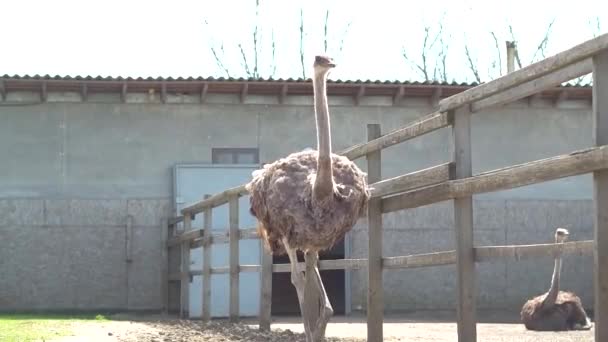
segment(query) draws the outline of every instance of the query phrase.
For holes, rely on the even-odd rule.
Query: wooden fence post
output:
[[[602,170],[593,172],[594,186],[594,221],[595,239],[594,262],[594,299],[595,341],[608,341],[608,272],[605,271],[608,264],[608,210],[608,170]],[[593,57],[593,133],[595,146],[608,145],[608,51],[605,50]]]
[[[382,258],[383,254],[382,233],[382,221],[381,198],[374,198],[369,201],[367,217],[368,221],[368,283],[367,306],[367,341],[374,342],[379,342],[383,341],[383,313],[384,307],[383,303]],[[381,180],[381,150],[367,154],[367,162],[368,184],[372,184]],[[381,129],[379,124],[367,124],[367,135],[368,141],[375,139],[381,136]]]
[[[272,293],[273,258],[271,253],[265,248],[263,243],[260,238],[261,256],[261,285],[260,308],[259,326],[261,330],[269,331],[271,324],[271,315]]]
[[[473,219],[472,196],[468,196],[453,199],[456,245],[457,296],[457,326],[459,342],[469,342],[476,341],[475,286],[475,265],[473,243]],[[471,115],[470,106],[468,104],[450,112],[453,119],[454,154],[455,172],[456,179],[472,177],[471,134],[470,119]]]
[[[230,287],[229,316],[231,322],[237,322],[239,318],[239,241],[240,237],[239,230],[239,195],[233,195],[229,201],[229,259],[230,281]]]
[[[169,286],[168,276],[169,272],[169,258],[168,247],[167,243],[169,231],[169,225],[167,217],[163,217],[160,221],[160,287],[161,309],[161,313],[165,315],[168,313],[168,300],[169,296],[168,292]]]
[[[212,247],[211,241],[212,227],[212,207],[207,207],[204,211],[204,221],[203,244],[202,248],[203,258],[202,281],[202,293],[201,297],[202,303],[202,311],[201,318],[203,322],[209,322],[211,318],[211,269]],[[206,194],[203,199],[207,199],[211,196]]]
[[[180,290],[180,318],[189,318],[189,295],[190,273],[190,240],[186,240],[180,244],[181,265]],[[189,213],[184,215],[184,222],[183,220],[184,228],[182,234],[187,232],[191,230],[191,222],[192,218]]]

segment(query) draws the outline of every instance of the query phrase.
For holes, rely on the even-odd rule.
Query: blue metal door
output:
[[[181,164],[175,166],[174,173],[175,206],[178,210],[194,202],[201,200],[205,194],[215,194],[227,189],[238,186],[247,182],[251,179],[251,172],[259,167],[258,165],[228,165],[206,164]],[[260,276],[259,272],[240,273],[239,292],[240,316],[257,316],[259,311],[260,293]],[[228,317],[229,311],[229,274],[211,274],[211,317]],[[239,245],[239,264],[260,264],[261,259],[260,250],[261,244],[259,240],[240,240]],[[202,311],[202,276],[194,276],[189,289],[189,313],[191,318],[201,317]],[[229,213],[227,204],[213,209],[212,229],[218,232],[226,232],[229,228]],[[239,229],[253,228],[256,224],[255,218],[249,214],[249,196],[244,196],[239,201]],[[212,249],[211,267],[224,267],[229,266],[228,257],[228,244],[213,244]],[[191,249],[191,270],[202,270],[203,261],[202,248]],[[203,214],[198,214],[192,222],[192,229],[198,229],[203,228]]]

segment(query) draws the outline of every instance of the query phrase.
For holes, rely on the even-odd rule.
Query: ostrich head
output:
[[[555,239],[556,243],[562,243],[566,241],[569,235],[569,231],[567,229],[563,228],[557,228],[555,234]]]
[[[332,68],[336,67],[336,65],[332,58],[328,56],[321,55],[317,55],[316,57],[315,55],[315,60],[313,66],[315,74],[320,75],[327,75],[330,71]]]

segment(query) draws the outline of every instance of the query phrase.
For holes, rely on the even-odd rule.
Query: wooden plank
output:
[[[430,185],[447,181],[450,179],[450,174],[453,174],[454,170],[454,163],[445,163],[403,175],[380,181],[369,185],[371,188],[371,197],[381,197],[423,187]]]
[[[5,101],[6,101],[6,89],[5,84],[3,80],[0,80],[0,100]]]
[[[458,341],[462,342],[469,341],[476,341],[476,319],[475,296],[476,281],[473,239],[473,217],[472,196],[454,198],[454,216],[456,243],[457,296],[457,321]],[[454,111],[454,121],[453,128],[455,175],[456,179],[472,177],[471,129],[470,124],[471,113],[468,104]]]
[[[489,246],[481,246],[475,247],[475,258],[476,262],[489,262],[508,259],[517,261],[522,260],[543,257],[550,257],[554,258],[558,255],[574,255],[578,256],[587,255],[593,255],[594,240],[586,240],[584,241],[575,241],[558,244],[553,243],[543,244],[521,245]]]
[[[230,285],[229,316],[231,322],[237,322],[239,318],[239,239],[239,197],[237,193],[229,198],[229,227],[230,231],[229,252],[230,278]]]
[[[592,56],[600,51],[608,48],[608,33],[582,43],[572,48],[525,67],[499,78],[444,99],[439,102],[439,112],[445,112],[460,107],[465,104],[485,98],[502,91],[540,77]]]
[[[443,88],[439,86],[438,87],[434,89],[433,93],[429,100],[429,105],[434,108],[438,106],[439,101],[442,95],[442,92]]]
[[[244,83],[241,89],[240,96],[240,102],[241,104],[245,103],[248,93],[248,87],[249,87],[248,83]]]
[[[593,172],[594,186],[594,220],[595,242],[594,265],[595,300],[594,304],[595,336],[595,341],[608,341],[608,272],[605,271],[608,264],[608,210],[608,170]],[[608,144],[608,50],[593,57],[593,136],[595,145],[600,146]]]
[[[167,243],[169,231],[168,218],[162,218],[160,224],[160,259],[160,289],[161,307],[161,311],[164,315],[168,313],[169,303],[169,281],[168,277],[169,273],[169,256]]]
[[[177,217],[173,217],[168,220],[169,225],[174,225],[178,223],[183,222],[183,216],[179,216]]]
[[[395,93],[393,97],[393,105],[399,104],[403,98],[405,94],[405,90],[404,86],[400,86]]]
[[[283,84],[281,88],[281,91],[279,95],[279,104],[284,104],[286,98],[288,93],[288,86],[287,84]]]
[[[362,269],[367,267],[367,259],[336,259],[334,260],[320,260],[318,266],[319,270],[331,270],[354,269]],[[272,273],[285,273],[290,272],[291,264],[287,263],[283,264],[274,264],[272,267]],[[305,266],[305,263],[301,262],[300,261],[299,266],[302,270]]]
[[[228,202],[230,197],[234,195],[243,195],[248,194],[244,184],[237,187],[231,188],[224,191],[220,193],[213,195],[207,199],[194,203],[182,209],[181,212],[184,216],[186,213],[195,214],[200,213],[207,207],[216,207],[220,205],[224,204]]]
[[[383,258],[383,267],[386,269],[397,269],[410,268],[427,267],[444,265],[455,264],[456,262],[456,251],[445,251],[441,252],[429,253],[405,256],[387,257]]]
[[[167,86],[166,82],[163,82],[161,85],[161,103],[166,103],[167,99]]]
[[[260,274],[261,280],[260,308],[259,319],[259,329],[265,331],[270,331],[272,315],[271,309],[272,299],[272,290],[273,256],[263,245],[262,241],[260,239],[261,261],[261,270]]]
[[[88,86],[86,83],[82,83],[81,86],[81,90],[80,92],[81,96],[81,100],[82,102],[86,102],[88,99]]]
[[[123,84],[122,82],[121,93],[121,102],[125,103],[127,102],[127,98],[128,86],[126,82],[124,82]]]
[[[357,91],[353,98],[353,99],[355,106],[359,106],[361,98],[365,95],[365,86],[360,86]]]
[[[170,247],[181,244],[184,242],[187,242],[195,239],[200,238],[203,236],[203,230],[201,229],[196,229],[194,230],[186,231],[176,236],[171,238],[167,241],[167,245]]]
[[[455,198],[490,192],[505,190],[562,178],[584,174],[599,170],[608,168],[608,145],[607,145],[577,151],[567,154],[507,167],[482,173],[469,178],[453,180],[404,193],[383,199],[382,209],[384,213],[430,204]]]
[[[248,228],[244,229],[239,229],[239,237],[241,240],[252,239],[258,239],[259,237],[256,228]],[[225,233],[216,233],[211,235],[210,243],[212,244],[229,243],[229,230]],[[205,238],[201,237],[193,240],[191,244],[191,248],[201,247]]]
[[[47,88],[47,84],[46,82],[42,82],[40,92],[40,101],[42,102],[46,102],[48,97]]]
[[[211,318],[211,269],[212,247],[210,238],[212,231],[212,208],[209,207],[204,210],[204,220],[203,227],[204,231],[203,236],[205,237],[202,246],[203,260],[202,275],[202,288],[201,286],[202,293],[201,297],[202,305],[202,322],[209,322]],[[211,195],[205,194],[203,199],[208,199]]]
[[[449,125],[450,121],[447,113],[436,112],[422,117],[404,127],[400,128],[380,137],[367,142],[350,147],[345,150],[338,153],[352,160],[362,157],[369,153],[383,149],[431,132],[440,129]]]
[[[203,104],[206,102],[207,95],[208,91],[208,83],[203,83],[202,88],[201,86],[200,99],[200,103]]]
[[[189,318],[189,288],[190,278],[189,274],[190,266],[190,241],[184,241],[181,245],[181,264],[180,295],[180,317],[186,319],[184,318]],[[187,214],[184,218],[184,231],[188,232],[191,228],[191,216]]]
[[[263,269],[261,265],[239,265],[239,272],[244,273],[252,273],[259,272]],[[220,267],[216,267],[210,268],[210,274],[230,274],[231,271],[229,266],[222,266]],[[203,270],[190,270],[190,276],[200,276],[205,274]]]
[[[383,341],[383,322],[384,304],[383,300],[382,265],[382,256],[383,252],[382,237],[383,230],[382,225],[381,198],[371,198],[368,205],[368,213],[367,217],[368,221],[368,282],[367,305],[367,341]],[[375,183],[381,181],[381,149],[376,151],[367,153],[367,163],[368,183]],[[381,136],[381,129],[379,124],[367,124],[367,133],[368,141],[373,141]]]
[[[562,83],[591,72],[592,64],[591,59],[586,59],[577,62],[562,69],[549,74],[524,83],[518,86],[506,90],[478,101],[472,103],[471,108],[472,112],[477,112],[486,109],[503,105],[541,92],[546,89],[554,87]]]

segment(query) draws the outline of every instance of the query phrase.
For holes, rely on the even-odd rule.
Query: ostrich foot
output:
[[[291,268],[291,281],[296,290],[299,304],[305,332],[307,342],[312,342],[312,333],[311,333],[306,314],[304,294],[305,288],[305,277],[302,271],[298,270],[298,262],[296,250],[290,247],[286,238],[283,238],[282,241],[286,251],[290,260]]]
[[[313,342],[322,341],[325,335],[326,327],[330,319],[333,315],[333,309],[330,302],[323,284],[317,264],[319,256],[317,251],[307,251],[305,254],[307,269],[312,269],[310,276],[314,277],[315,284],[320,295],[321,303],[320,312],[313,333]]]
[[[578,323],[574,324],[573,329],[574,330],[589,330],[591,329],[593,325],[589,318],[586,318],[586,322],[585,325],[580,324]]]

